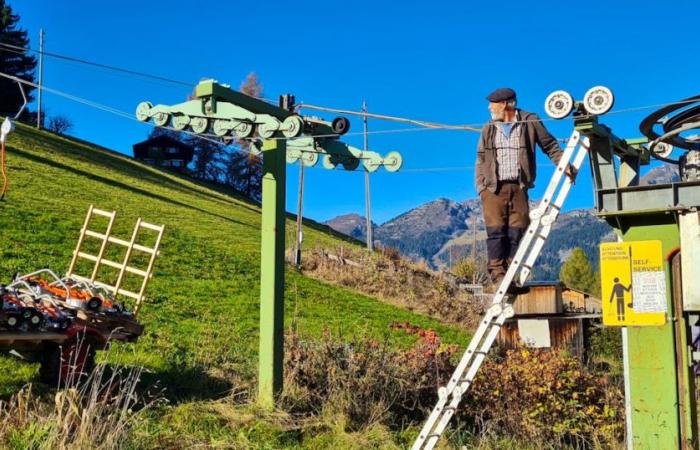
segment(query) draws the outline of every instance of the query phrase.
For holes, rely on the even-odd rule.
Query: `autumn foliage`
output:
[[[385,342],[369,339],[356,339],[347,343],[326,333],[321,341],[305,341],[297,334],[288,334],[285,364],[286,384],[283,399],[284,408],[294,414],[308,417],[330,413],[345,415],[348,430],[359,430],[378,422],[395,429],[421,425],[437,400],[437,388],[446,384],[462,352],[455,346],[443,344],[436,332],[404,322],[389,325],[393,333],[406,333],[417,338],[410,348],[398,351],[389,349]],[[622,439],[623,425],[621,391],[604,375],[591,373],[577,359],[562,352],[520,348],[503,352],[494,351],[484,364],[473,386],[464,398],[454,424],[475,434],[496,430],[498,435],[540,442],[556,442],[562,445],[576,441],[606,447]]]
[[[488,423],[511,436],[525,437],[538,436],[547,441],[565,442],[575,440],[583,440],[605,446],[622,438],[624,419],[622,412],[623,404],[622,393],[605,374],[592,373],[575,358],[560,351],[530,349],[525,347],[508,351],[497,357],[487,359],[478,376],[467,402],[472,420],[483,423]]]

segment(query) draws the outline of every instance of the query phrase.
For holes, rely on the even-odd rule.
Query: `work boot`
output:
[[[513,280],[506,290],[507,294],[516,296],[528,293],[530,289],[526,286],[518,286],[514,280]],[[505,277],[505,273],[501,275],[498,275],[494,281],[494,292],[496,292],[502,283]]]

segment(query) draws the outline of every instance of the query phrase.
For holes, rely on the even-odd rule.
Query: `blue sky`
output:
[[[666,103],[699,93],[698,25],[700,2],[678,1],[669,6],[644,1],[532,2],[380,2],[324,2],[122,1],[118,2],[26,0],[9,0],[37,48],[39,27],[46,30],[46,51],[193,82],[210,77],[237,87],[249,72],[256,72],[265,87],[265,96],[273,99],[284,93],[294,93],[299,102],[359,110],[364,98],[372,112],[450,123],[483,123],[489,118],[484,97],[497,86],[512,86],[518,93],[520,107],[544,116],[543,101],[552,90],[565,89],[579,100],[589,87],[601,84],[610,87],[616,95],[615,109]],[[370,135],[370,148],[382,154],[395,149],[403,154],[405,171],[393,174],[381,170],[371,175],[373,218],[378,224],[422,203],[441,197],[462,200],[475,197],[473,168],[478,134],[468,132],[439,130]],[[189,89],[46,57],[44,77],[45,85],[131,113],[142,100],[168,104],[184,101]],[[130,154],[132,144],[144,139],[150,127],[48,94],[44,101],[49,114],[65,114],[73,120],[75,136]],[[328,171],[319,166],[306,171],[305,215],[320,221],[348,212],[364,213],[364,173]],[[651,110],[607,116],[601,119],[621,137],[637,137],[639,123]],[[592,206],[594,196],[587,167],[582,173],[565,209]],[[538,183],[530,197],[540,197],[554,166],[540,153]],[[287,210],[295,210],[298,166],[288,166]],[[571,120],[545,123],[556,137],[565,138],[572,132]],[[370,120],[371,131],[405,128],[395,123]],[[361,136],[348,136],[343,140],[361,147]],[[464,169],[432,172],[412,169],[455,168]],[[354,118],[351,131],[361,131],[362,123]]]

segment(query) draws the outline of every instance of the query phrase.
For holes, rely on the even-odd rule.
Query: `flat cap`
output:
[[[516,94],[514,90],[510,88],[498,88],[486,97],[489,102],[495,103],[505,101],[512,100],[516,98]]]

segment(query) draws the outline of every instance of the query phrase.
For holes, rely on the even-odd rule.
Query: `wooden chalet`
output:
[[[134,158],[136,159],[155,166],[172,168],[179,171],[185,171],[188,164],[192,161],[194,154],[194,149],[190,146],[166,135],[161,135],[133,145]]]

